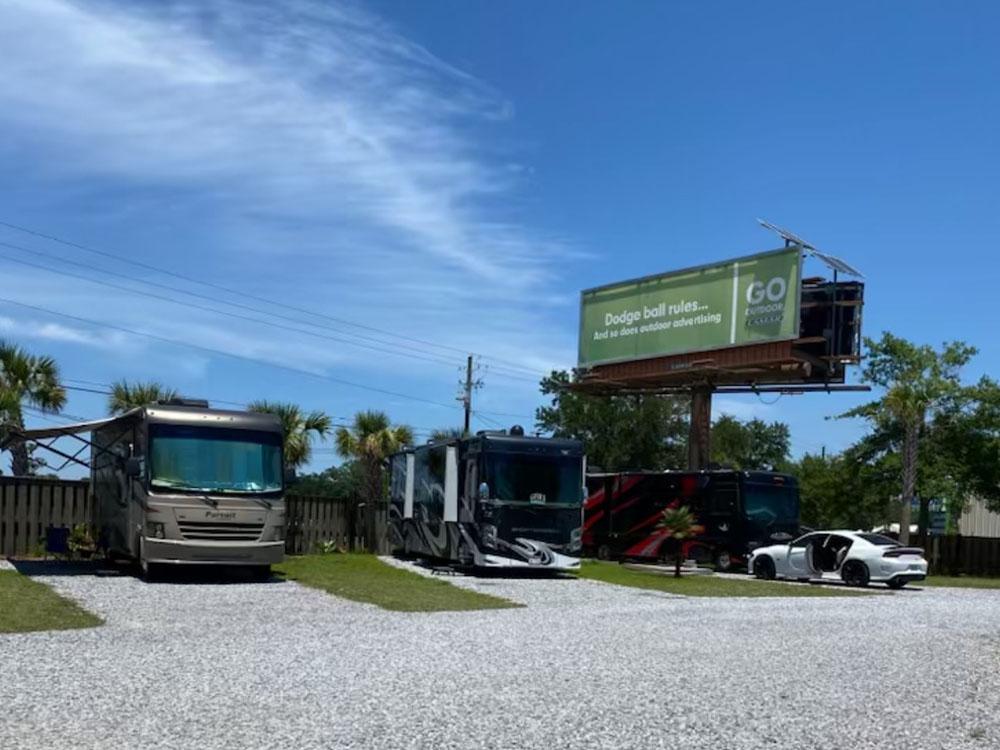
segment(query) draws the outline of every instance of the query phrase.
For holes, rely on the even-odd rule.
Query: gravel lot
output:
[[[450,579],[461,585],[524,602],[528,608],[452,614],[393,614],[291,584],[146,584],[131,577],[47,576],[40,578],[107,619],[106,626],[91,630],[0,636],[0,749],[61,747],[190,748],[762,748],[990,748],[1000,746],[1000,592],[935,589],[864,598],[798,599],[690,599],[575,580]]]

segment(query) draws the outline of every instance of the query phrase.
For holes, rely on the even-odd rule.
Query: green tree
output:
[[[355,416],[351,427],[338,427],[335,438],[337,450],[342,458],[358,462],[363,478],[362,486],[365,503],[365,535],[370,551],[376,550],[376,541],[374,533],[374,516],[376,503],[384,499],[385,491],[384,463],[387,457],[413,442],[412,430],[406,426],[393,426],[386,413],[371,410],[359,412]],[[352,527],[350,537],[352,547],[356,534],[353,527],[357,508],[351,508],[350,517]]]
[[[28,406],[52,413],[58,413],[66,403],[66,392],[59,381],[59,371],[55,360],[50,357],[32,355],[22,348],[0,340],[0,425],[6,423],[18,430],[24,430],[24,408]],[[32,473],[32,464],[29,449],[22,441],[11,446],[11,470],[14,475],[28,475]]]
[[[458,439],[464,437],[464,431],[460,428],[439,428],[432,431],[430,435],[430,442],[448,441]]]
[[[536,410],[536,426],[558,437],[574,438],[583,441],[590,465],[606,471],[616,471],[632,468],[657,469],[672,469],[686,466],[686,448],[688,401],[668,396],[656,395],[631,395],[599,396],[580,393],[570,389],[572,378],[566,371],[555,371],[540,382],[541,393],[551,398],[551,404]]]
[[[285,402],[273,402],[265,400],[257,400],[247,406],[248,411],[257,413],[277,415],[282,427],[284,443],[284,460],[286,468],[297,469],[309,462],[312,455],[313,439],[324,439],[330,432],[333,426],[331,418],[322,411],[316,410],[306,413],[298,405]]]
[[[926,426],[921,451],[920,495],[922,499],[933,497],[945,500],[955,511],[959,511],[969,497],[981,498],[992,511],[1000,512],[1000,385],[985,376],[976,385],[962,389],[957,396],[944,406]]]
[[[961,370],[976,353],[976,349],[962,342],[946,342],[939,351],[928,345],[917,345],[885,331],[879,340],[866,339],[867,359],[863,372],[863,380],[881,389],[883,393],[879,399],[849,411],[842,416],[867,418],[877,429],[889,433],[901,434],[901,487],[900,542],[909,543],[910,505],[915,496],[920,462],[920,440],[930,420],[969,398],[960,381]]]
[[[887,521],[890,508],[892,491],[898,476],[898,457],[890,454],[868,459],[862,458],[860,446],[853,446],[842,454],[829,456],[806,454],[788,469],[798,477],[801,501],[800,518],[803,525],[815,528],[843,528],[858,529],[871,528]]]
[[[175,398],[179,395],[176,390],[169,388],[156,381],[138,382],[129,382],[124,378],[112,384],[107,406],[110,414],[119,415],[138,408]]]
[[[695,535],[699,529],[696,523],[696,518],[690,509],[684,505],[679,507],[667,507],[662,513],[658,527],[669,531],[670,537],[676,543],[674,577],[680,578],[683,559],[683,541]]]
[[[357,461],[345,461],[342,465],[327,468],[320,472],[300,475],[294,487],[295,494],[304,496],[327,497],[349,503],[359,496],[363,489],[364,478],[360,465]]]
[[[788,467],[790,451],[790,432],[787,425],[777,421],[769,423],[757,418],[742,422],[731,415],[722,415],[714,422],[712,430],[711,449],[713,463],[743,470],[769,470],[782,471]]]

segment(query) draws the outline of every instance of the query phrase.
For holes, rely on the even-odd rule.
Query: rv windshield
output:
[[[580,504],[582,500],[583,467],[581,457],[539,454],[497,453],[486,455],[485,476],[490,489],[490,497],[501,501],[530,502],[545,504]]]
[[[281,436],[275,433],[233,429],[154,424],[150,426],[150,478],[152,487],[185,491],[250,493],[280,491],[282,487],[282,467]]]
[[[758,483],[746,483],[744,490],[744,510],[746,518],[766,524],[777,522],[798,522],[799,512],[799,494],[796,486]]]

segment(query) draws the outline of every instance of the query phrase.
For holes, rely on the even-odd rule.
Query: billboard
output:
[[[793,247],[703,266],[614,284],[584,291],[581,295],[580,334],[578,363],[580,367],[703,351],[799,337],[799,322],[801,270],[801,250]]]

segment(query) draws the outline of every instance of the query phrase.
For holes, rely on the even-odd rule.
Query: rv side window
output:
[[[710,502],[711,512],[719,514],[729,514],[735,511],[737,499],[737,494],[735,490],[723,489],[710,492]]]
[[[405,497],[406,475],[406,454],[396,454],[391,459],[390,493],[390,497],[393,502],[403,502]]]
[[[444,507],[445,477],[446,469],[446,448],[442,445],[415,452],[415,473],[414,500],[415,504],[424,506],[426,513],[433,518],[443,517]]]

